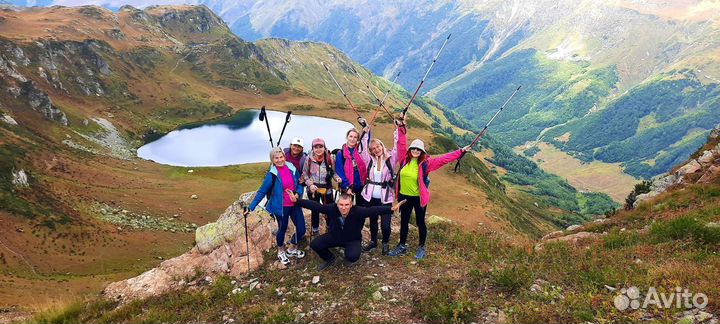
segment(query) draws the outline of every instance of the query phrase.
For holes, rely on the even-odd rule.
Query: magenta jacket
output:
[[[430,192],[425,184],[424,175],[425,177],[423,164],[426,164],[427,173],[430,173],[451,162],[459,159],[462,154],[462,150],[458,149],[458,150],[436,157],[431,157],[427,154],[425,159],[419,164],[418,171],[418,179],[420,199],[421,206],[425,208],[428,204],[430,199]],[[402,164],[398,170],[396,174],[400,175],[400,171],[408,161],[406,161],[408,151],[404,150],[398,153],[398,158]],[[399,196],[400,182],[399,176],[396,181],[395,190],[396,196]]]
[[[393,168],[395,175],[399,175],[399,170],[396,170],[397,162],[400,161],[399,155],[406,154],[407,149],[406,128],[404,127],[397,127],[394,133],[394,147],[390,152],[384,146],[383,148]],[[369,166],[371,159],[375,159],[371,156],[369,147],[370,137],[369,131],[362,139],[365,149],[361,153],[361,157],[366,165]],[[388,186],[381,189],[381,202],[384,204],[392,203],[395,197],[394,192],[395,190],[389,186]],[[379,162],[383,165],[382,177],[383,181],[393,181],[393,176],[386,166],[386,162],[384,160]],[[366,183],[361,194],[366,201],[371,201],[372,195],[371,184]],[[373,168],[377,167],[378,161],[373,161]],[[372,170],[368,167],[368,177],[370,177]]]

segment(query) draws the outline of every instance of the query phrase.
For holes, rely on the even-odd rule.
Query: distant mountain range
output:
[[[600,1],[596,0],[526,1],[398,1],[388,2],[348,1],[276,1],[247,2],[215,1],[191,1],[207,6],[219,14],[241,38],[251,41],[267,37],[326,42],[337,47],[375,73],[389,77],[401,71],[399,83],[407,89],[414,89],[445,37],[452,32],[452,38],[427,81],[423,92],[480,126],[517,85],[525,85],[511,109],[499,118],[496,131],[500,138],[515,146],[536,141],[549,142],[583,161],[621,162],[627,173],[641,177],[648,177],[665,172],[673,165],[685,160],[702,142],[711,127],[719,121],[716,84],[720,81],[718,18],[720,4],[713,1]],[[59,1],[55,4],[75,4],[71,1]],[[107,2],[108,7],[119,6],[114,2]]]

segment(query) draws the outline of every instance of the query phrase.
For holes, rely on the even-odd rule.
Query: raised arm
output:
[[[427,167],[428,173],[432,172],[447,164],[460,158],[462,154],[462,149],[458,149],[458,150],[444,154],[438,157],[429,158],[427,162],[428,163]]]
[[[384,206],[362,207],[355,207],[360,216],[364,218],[367,217],[380,215],[393,213],[399,209],[401,205],[403,205],[407,200],[403,200],[391,206]]]
[[[398,126],[394,133],[394,145],[393,149],[390,153],[393,160],[391,160],[392,164],[395,165],[397,161],[400,161],[406,157],[407,151],[407,142],[406,131],[407,133],[406,127],[402,126]]]
[[[296,203],[299,206],[303,208],[309,209],[309,210],[325,214],[329,214],[335,208],[335,204],[323,205],[317,202],[311,200],[299,199],[298,199]]]
[[[362,146],[357,146],[359,147],[363,147],[363,149],[359,151],[361,157],[365,164],[367,165],[371,159],[369,147],[369,143],[371,138],[371,130],[369,127],[365,127],[363,134],[363,136],[361,140]]]

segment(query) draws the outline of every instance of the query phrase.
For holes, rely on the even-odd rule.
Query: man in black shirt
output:
[[[327,215],[329,230],[326,234],[321,235],[317,237],[311,242],[310,246],[325,262],[318,267],[320,271],[334,264],[336,257],[329,249],[333,247],[343,247],[345,252],[345,261],[352,264],[360,258],[362,236],[361,232],[366,218],[372,216],[394,213],[405,201],[402,201],[393,206],[379,206],[369,207],[353,206],[352,201],[352,196],[344,193],[340,195],[338,202],[334,204],[322,205],[314,201],[309,200],[299,199],[297,195],[289,192],[292,200],[301,207],[313,211],[322,213]]]

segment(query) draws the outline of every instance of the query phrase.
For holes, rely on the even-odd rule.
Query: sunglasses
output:
[[[324,145],[323,145],[317,144],[319,145],[314,145],[313,148],[324,148]]]
[[[418,148],[413,148],[415,147],[411,148],[410,147],[410,151],[417,151],[422,152],[422,150]]]

